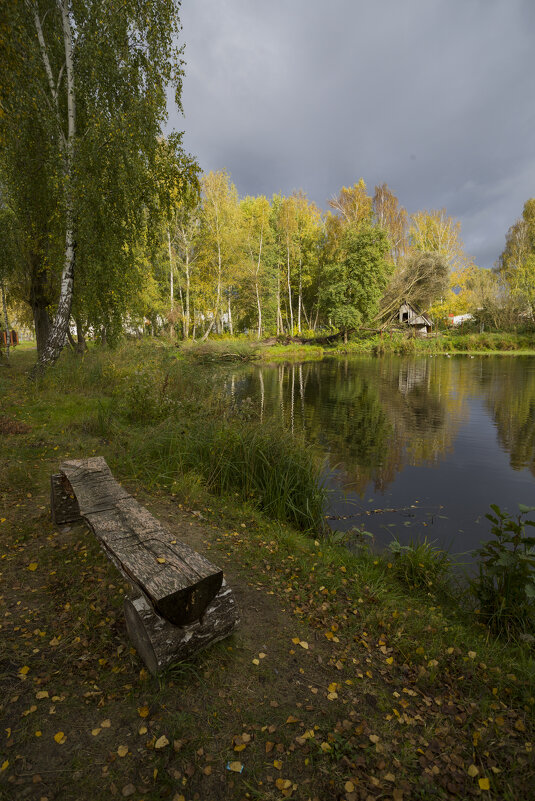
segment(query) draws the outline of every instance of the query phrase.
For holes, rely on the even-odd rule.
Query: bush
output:
[[[448,554],[442,550],[435,547],[425,539],[423,542],[413,543],[402,545],[399,541],[395,540],[389,544],[389,549],[393,557],[392,572],[401,582],[410,589],[416,589],[430,591],[447,591],[451,564]]]
[[[525,535],[525,526],[535,526],[534,521],[524,519],[527,514],[535,511],[535,507],[519,505],[519,514],[514,518],[495,505],[490,505],[494,513],[485,515],[492,524],[491,530],[495,537],[473,553],[479,557],[479,576],[470,582],[471,590],[479,602],[479,614],[495,635],[513,639],[531,639],[535,631],[535,537]]]

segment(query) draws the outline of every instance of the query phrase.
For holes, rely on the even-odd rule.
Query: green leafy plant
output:
[[[396,577],[404,584],[411,589],[443,591],[447,588],[451,564],[451,560],[446,552],[436,547],[426,539],[422,542],[410,543],[404,546],[397,540],[393,540],[388,546],[393,558],[391,570]]]
[[[526,536],[525,526],[535,526],[535,521],[525,519],[526,515],[535,511],[535,506],[519,505],[519,514],[513,517],[493,503],[491,507],[493,513],[485,515],[492,524],[491,531],[495,537],[473,553],[479,557],[479,576],[470,582],[471,590],[479,602],[479,614],[494,634],[504,636],[508,639],[525,638],[532,639],[535,629],[535,536]]]

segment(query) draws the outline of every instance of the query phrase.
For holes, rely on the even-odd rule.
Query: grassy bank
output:
[[[3,602],[1,684],[0,798],[62,799],[128,797],[138,801],[212,799],[368,799],[529,798],[535,785],[533,752],[535,673],[528,649],[490,639],[487,629],[459,607],[440,580],[419,584],[392,556],[354,555],[319,533],[297,531],[319,526],[315,455],[271,432],[264,438],[222,390],[224,373],[175,356],[174,350],[139,342],[114,353],[90,352],[83,362],[68,358],[35,386],[24,377],[32,355],[15,353],[12,368],[1,368],[3,469],[0,478],[0,545]],[[243,611],[239,633],[156,679],[150,678],[129,645],[120,608],[126,586],[84,528],[57,530],[48,517],[48,478],[64,458],[103,454],[117,477],[176,535],[222,566]],[[278,487],[269,487],[273,472],[283,472],[287,473]],[[226,767],[237,762],[244,768],[241,774]],[[307,505],[315,510],[311,517],[302,516]],[[287,499],[278,508],[272,498]]]

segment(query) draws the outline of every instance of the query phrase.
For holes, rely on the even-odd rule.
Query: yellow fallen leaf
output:
[[[124,745],[120,745],[117,750],[117,753],[119,757],[125,757],[128,752],[128,747]]]
[[[268,655],[262,652],[260,652],[258,656],[259,656],[260,659],[262,659],[266,657]]]
[[[203,768],[203,773],[207,776],[211,775],[212,769],[210,765],[208,765]]]
[[[0,772],[2,772],[6,770],[9,766],[9,760],[5,760],[0,767]],[[4,520],[0,521],[3,522],[4,522]]]
[[[477,655],[475,651],[469,651],[468,653],[468,657],[473,660],[476,656]]]
[[[281,770],[282,768],[282,761],[278,760],[274,760],[273,762],[273,766],[278,770]]]
[[[478,780],[479,786],[480,790],[490,790],[490,783],[488,778],[481,778]]]
[[[377,735],[371,734],[373,735],[369,735],[369,739],[371,742],[376,744],[380,739],[381,738]]]
[[[145,718],[149,715],[149,707],[147,706],[143,706],[138,708],[138,713],[140,717]]]
[[[50,697],[48,691],[44,690],[37,692],[35,697],[39,700]]]
[[[98,736],[102,729],[99,727],[97,727],[91,730],[92,737],[93,736]]]
[[[331,745],[327,742],[322,742],[320,746],[321,750],[325,752],[328,752],[332,750]]]
[[[335,700],[338,698],[338,694],[335,692],[331,692],[327,694],[327,696],[328,700],[333,701],[331,700]]]
[[[0,518],[0,523],[6,522],[6,518]]]
[[[281,790],[287,789],[291,787],[292,783],[290,780],[286,779],[278,778],[275,783],[277,788]]]
[[[396,781],[396,777],[391,773],[389,772],[384,775],[384,780],[390,782],[394,782]]]
[[[291,715],[287,717],[286,724],[289,724],[298,722],[298,718],[292,715]]]
[[[49,643],[50,646],[54,647],[59,645],[59,640],[57,637],[53,637]]]
[[[162,557],[158,557],[157,560],[158,563],[162,564],[166,562],[166,559]]]
[[[334,692],[337,690],[338,686],[339,685],[335,682],[331,682],[333,683],[329,684],[328,689],[329,692]]]
[[[300,641],[299,644],[303,649],[308,650],[309,647],[308,642],[304,641]]]
[[[144,725],[140,727],[138,731],[139,735],[143,735],[147,733],[148,730],[146,726],[144,726]]]
[[[38,563],[37,562],[33,562],[28,565],[28,570],[33,572],[34,571],[37,569],[38,565]]]
[[[344,788],[347,793],[350,793],[354,791],[355,787],[355,785],[349,780],[345,782]]]
[[[101,722],[100,725],[103,728],[109,728],[111,727],[111,723],[110,719],[106,719]]]
[[[514,725],[514,727],[517,731],[524,732],[526,731],[525,726],[522,720],[521,719],[517,719]]]
[[[479,773],[479,769],[473,764],[472,764],[468,767],[467,771],[468,775],[472,778],[476,777]]]
[[[19,674],[26,676],[30,669],[29,666],[25,665],[18,670]]]
[[[234,748],[235,751],[243,751],[243,750],[245,747],[245,743],[240,743],[239,745],[235,745]]]
[[[254,665],[258,665],[260,664],[260,660],[256,658],[255,657],[252,661],[252,662]]]
[[[38,731],[35,731],[35,735],[36,737],[40,737],[42,736],[42,732],[40,730],[36,730]]]
[[[66,740],[66,736],[63,731],[58,731],[54,736],[54,740],[59,744],[63,744]]]
[[[165,735],[161,735],[156,741],[154,745],[155,749],[160,749],[165,747],[169,745],[169,741],[167,737]]]
[[[294,637],[293,639],[292,637],[292,643],[297,644],[299,644],[300,641],[298,637]]]
[[[234,761],[228,764],[228,769],[233,772],[241,773],[243,768],[242,762]]]
[[[389,657],[385,660],[386,662],[386,663],[390,665],[393,664],[394,660],[394,658],[393,657]]]

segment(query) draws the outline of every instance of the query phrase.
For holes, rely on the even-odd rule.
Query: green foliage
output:
[[[195,420],[189,419],[186,423],[172,417],[136,444],[133,459],[142,466],[142,473],[146,479],[172,486],[175,479],[192,472],[203,477],[206,488],[217,494],[235,494],[261,509],[272,518],[289,522],[301,529],[316,529],[321,528],[326,492],[321,486],[320,465],[311,448],[280,429],[252,422],[228,420],[224,425],[214,419],[201,418]]]
[[[411,589],[430,591],[434,593],[447,590],[451,565],[451,561],[447,553],[425,540],[424,541],[403,545],[396,539],[389,544],[389,551],[393,555],[392,572],[404,585]]]
[[[358,327],[373,318],[377,312],[379,302],[394,266],[387,259],[390,248],[388,237],[384,230],[373,226],[365,222],[358,227],[352,226],[347,228],[342,235],[339,249],[335,253],[332,261],[325,265],[325,281],[323,293],[323,303],[333,325],[343,331]]]
[[[532,638],[535,633],[535,536],[526,536],[525,526],[535,526],[535,522],[525,519],[526,515],[535,512],[535,506],[519,505],[519,514],[514,518],[494,504],[490,506],[493,513],[485,515],[492,524],[491,529],[495,539],[489,541],[474,553],[479,557],[479,576],[471,582],[471,589],[479,603],[479,614],[494,634],[513,639],[524,636]]]

